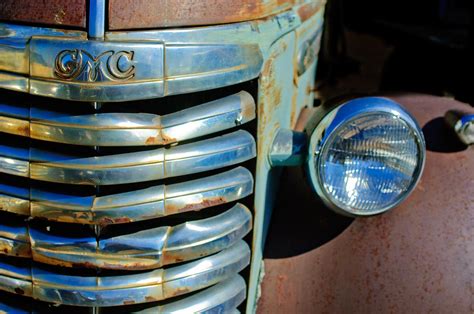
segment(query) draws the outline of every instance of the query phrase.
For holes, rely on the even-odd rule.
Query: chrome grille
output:
[[[244,280],[237,274],[250,264],[249,246],[242,240],[252,229],[251,196],[254,184],[252,160],[257,155],[254,133],[256,110],[254,81],[216,90],[167,98],[119,103],[100,103],[74,102],[4,91],[0,99],[0,251],[0,290],[63,306],[108,307],[144,303],[143,308],[155,312],[167,312],[171,309],[212,309],[213,305],[232,311],[244,300],[246,288]],[[39,309],[48,305],[39,303],[34,306]]]

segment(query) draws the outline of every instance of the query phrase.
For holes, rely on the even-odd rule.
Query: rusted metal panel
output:
[[[28,0],[2,0],[0,3],[0,20],[18,22],[35,23],[49,25],[61,25],[82,28],[86,28],[86,17],[87,13],[86,6],[86,0],[50,0],[46,1]]]
[[[288,178],[287,189],[291,188],[291,195],[284,197],[288,192],[280,191],[280,208],[275,211],[266,252],[265,271],[259,308],[260,313],[436,313],[473,313],[472,285],[474,272],[471,266],[474,252],[474,159],[473,148],[457,144],[457,140],[442,120],[447,110],[467,108],[464,104],[447,98],[419,95],[397,95],[390,98],[404,105],[417,119],[423,129],[428,149],[425,170],[421,180],[414,192],[402,205],[383,215],[370,218],[350,220],[332,215],[313,197],[307,196],[308,190],[303,187],[295,193],[294,185],[304,180],[295,175]],[[329,234],[336,224],[342,226],[341,230]]]
[[[259,0],[185,0],[179,1],[157,0],[109,0],[109,29],[113,30],[178,26],[207,25],[237,22],[258,19],[289,9],[295,4],[305,2],[301,0],[271,0],[267,1]],[[323,1],[316,0],[312,6],[320,6]],[[310,16],[310,13],[306,14],[303,9],[305,15]]]

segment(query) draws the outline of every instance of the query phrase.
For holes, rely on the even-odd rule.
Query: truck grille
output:
[[[148,100],[113,103],[76,102],[36,96],[5,90],[0,98],[0,231],[0,290],[64,306],[111,307],[136,303],[142,309],[164,312],[179,309],[193,309],[205,299],[222,309],[233,310],[245,299],[246,282],[237,274],[249,265],[250,257],[249,245],[243,240],[252,228],[251,197],[254,182],[256,81],[248,82],[209,91]],[[47,302],[34,304],[36,309],[48,308]],[[11,299],[2,305],[6,309],[15,300]],[[136,310],[131,304],[122,310]]]

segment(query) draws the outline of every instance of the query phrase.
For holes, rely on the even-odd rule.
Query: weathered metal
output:
[[[0,210],[27,216],[43,218],[54,221],[73,223],[106,225],[133,222],[152,219],[197,210],[232,202],[250,195],[253,191],[253,175],[245,168],[239,167],[213,176],[175,184],[155,186],[140,190],[133,190],[122,193],[101,196],[79,193],[63,192],[31,187],[29,181],[25,186],[16,181],[0,183]]]
[[[43,267],[13,260],[0,260],[0,290],[31,297],[38,300],[61,304],[79,306],[98,306],[103,307],[154,302],[186,294],[235,277],[236,274],[248,265],[250,257],[250,251],[247,245],[242,240],[229,248],[217,254],[195,261],[177,266],[145,272],[112,276],[98,275],[75,275],[62,272],[53,272]],[[235,291],[240,295],[242,284],[238,282]]]
[[[252,226],[251,213],[246,207],[241,204],[237,204],[226,212],[210,218],[185,223],[175,226],[165,226],[150,228],[144,228],[139,231],[101,238],[96,236],[91,230],[71,226],[69,230],[52,227],[52,231],[32,226],[15,217],[10,217],[0,224],[0,254],[29,258],[42,263],[70,267],[81,267],[111,269],[140,270],[158,268],[166,265],[190,260],[216,253],[230,246],[242,238],[250,231]]]
[[[81,156],[38,149],[28,147],[0,145],[0,173],[4,173],[44,181],[62,183],[86,185],[108,185],[150,181],[196,173],[217,169],[243,162],[255,157],[256,152],[255,141],[251,134],[244,130],[240,130],[232,133],[201,141],[172,147],[104,156]]]
[[[35,0],[2,0],[0,3],[0,20],[15,22],[21,22],[34,23],[46,25],[65,26],[69,26],[79,28],[85,28],[87,15],[86,8],[86,0],[48,0],[47,3]]]
[[[305,42],[315,37],[322,27],[323,22],[324,10],[317,10],[309,19],[306,15],[303,23],[299,14],[295,14],[301,24],[292,32],[288,33],[273,45],[265,61],[259,80],[259,92],[257,117],[258,121],[257,140],[257,169],[255,177],[255,203],[254,229],[252,247],[252,260],[246,311],[250,313],[254,313],[259,293],[259,283],[261,275],[261,268],[266,235],[272,215],[272,209],[275,204],[275,198],[279,182],[279,176],[281,169],[273,168],[268,157],[271,151],[273,141],[279,129],[294,129],[300,112],[306,107],[312,107],[314,100],[313,88],[315,72],[318,58],[314,58],[302,75],[298,75],[298,55]],[[299,8],[295,8],[296,13]]]
[[[268,156],[278,128],[292,129],[301,109],[311,104],[319,36],[323,17],[323,1],[287,1],[261,2],[268,9],[251,22],[246,10],[252,7],[240,7],[242,22],[207,27],[122,31],[107,30],[102,21],[102,0],[90,1],[88,32],[59,30],[4,24],[0,25],[0,87],[12,90],[11,94],[2,96],[14,102],[0,105],[3,135],[0,139],[1,204],[4,210],[34,217],[25,222],[23,217],[4,219],[0,236],[6,254],[23,256],[39,262],[82,268],[145,269],[192,259],[205,262],[240,239],[250,230],[254,216],[241,204],[224,213],[225,206],[217,206],[198,215],[184,214],[164,220],[151,218],[233,202],[251,193],[254,178],[241,168],[218,174],[217,169],[247,162],[257,155],[256,198],[241,199],[246,205],[253,201],[256,229],[252,238],[252,265],[249,271],[249,300],[246,305],[249,312],[254,309],[264,237],[270,216],[276,178]],[[143,123],[141,110],[147,107],[128,100],[141,100],[195,92],[200,93],[172,98],[186,100],[181,109],[200,104],[190,100],[194,97],[217,101],[214,108],[227,110],[221,99],[244,89],[252,95],[241,93],[237,110],[207,112],[206,118],[217,123],[203,125],[204,131],[193,130],[190,126],[199,115],[199,107],[191,108],[192,114],[179,113],[180,121],[164,123],[170,111],[160,107],[169,100],[156,99],[157,106],[150,112],[161,124]],[[176,123],[184,133],[170,141],[157,132]],[[144,135],[138,141],[129,135],[151,128],[156,142],[147,143]],[[257,101],[257,124],[243,125],[244,130],[229,133],[227,129],[251,120],[255,115],[254,101]],[[108,299],[91,298],[91,303],[77,300],[77,305],[102,306]],[[241,301],[242,285],[235,285],[234,294],[241,296],[227,308],[232,311]],[[86,236],[73,223],[95,224],[94,230],[84,225]],[[180,144],[151,150],[140,145]],[[110,132],[124,129],[132,133],[114,133],[114,142],[106,138]],[[186,282],[177,282],[176,291],[187,290]],[[270,10],[272,3],[289,5],[282,9]],[[103,230],[101,224],[134,222],[126,225],[108,226]],[[21,105],[15,101],[19,91],[24,94]],[[63,99],[47,105],[47,98],[37,96]],[[198,174],[213,170],[211,177],[204,178]],[[187,2],[177,2],[169,5],[182,8]],[[255,164],[249,162],[244,165],[253,171]],[[38,218],[45,218],[59,222],[41,222]],[[79,116],[67,117],[72,112],[79,112]],[[54,286],[70,279],[63,277]],[[183,307],[185,303],[177,303],[175,309]],[[136,127],[123,126],[131,121]],[[180,176],[179,181],[167,179]],[[121,273],[117,280],[128,276]],[[216,283],[225,279],[217,276]]]
[[[302,132],[297,132],[287,129],[279,129],[272,143],[271,150],[269,154],[270,163],[272,167],[287,166],[293,166],[302,165],[307,157],[307,135]]]
[[[246,285],[244,279],[238,275],[234,276],[206,289],[200,291],[190,296],[181,297],[177,300],[165,300],[158,303],[156,302],[145,303],[134,305],[129,304],[118,307],[110,307],[100,308],[101,313],[161,313],[165,314],[172,313],[220,312],[227,313],[239,313],[236,308],[245,300],[246,290]],[[30,313],[34,312],[63,313],[66,311],[74,311],[76,314],[79,310],[75,307],[30,300],[26,297],[22,297],[18,294],[5,296],[0,293],[0,312],[11,313]],[[90,309],[85,309],[84,313],[89,313]]]
[[[204,104],[162,116],[148,113],[98,113],[79,115],[71,114],[65,107],[55,111],[11,101],[0,103],[0,132],[30,137],[34,139],[77,145],[104,146],[134,146],[167,145],[207,135],[228,129],[248,122],[256,118],[256,108],[254,99],[248,92],[242,91],[236,94]]]
[[[109,0],[109,26],[110,30],[131,29],[156,28],[183,26],[220,24],[238,22],[261,19],[281,12],[287,10],[304,1],[298,0],[205,0],[198,1],[194,0],[175,1],[156,0]],[[307,18],[313,15],[308,4],[307,8],[301,9],[301,15]],[[320,0],[312,0],[311,5],[315,10],[322,7],[324,2]]]
[[[287,184],[280,192],[279,206],[272,222],[265,262],[265,275],[258,309],[260,313],[310,312],[315,313],[382,313],[386,312],[403,313],[472,313],[472,285],[474,274],[471,267],[474,248],[473,230],[474,212],[474,155],[472,149],[458,144],[455,136],[444,124],[443,117],[447,110],[465,110],[468,106],[451,99],[431,96],[403,94],[389,97],[406,107],[422,127],[427,145],[426,165],[421,181],[407,200],[392,211],[380,216],[355,220],[340,234],[328,225],[348,225],[350,221],[339,222],[343,218],[329,218],[322,204],[309,194],[307,189],[294,189],[294,184],[303,181],[298,175],[286,180]],[[320,241],[327,238],[329,233],[333,236],[324,244]],[[299,208],[297,216],[288,208]]]

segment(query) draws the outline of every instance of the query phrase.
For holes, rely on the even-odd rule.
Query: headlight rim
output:
[[[347,100],[332,106],[321,115],[309,133],[308,158],[306,164],[306,169],[312,188],[322,200],[324,204],[334,211],[345,216],[354,217],[369,217],[379,215],[388,211],[396,207],[405,200],[413,191],[419,182],[425,165],[426,157],[426,145],[422,131],[415,118],[404,108],[399,104],[388,98],[371,96]],[[409,187],[403,194],[399,196],[396,202],[377,210],[367,212],[355,211],[351,211],[349,205],[342,208],[335,203],[324,187],[321,177],[321,156],[325,146],[336,135],[338,130],[348,124],[352,120],[376,113],[386,114],[390,114],[404,122],[409,128],[413,135],[419,151],[418,163],[413,176],[417,179],[412,181]]]

